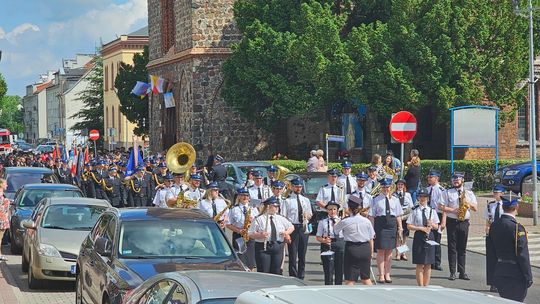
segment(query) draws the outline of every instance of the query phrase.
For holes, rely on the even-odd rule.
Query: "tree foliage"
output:
[[[377,113],[386,117],[397,110],[415,111],[427,106],[438,109],[440,113],[447,114],[449,107],[490,102],[509,113],[521,106],[527,91],[517,86],[527,75],[527,21],[515,15],[510,1],[400,0],[237,0],[234,7],[235,19],[244,38],[233,47],[234,52],[224,65],[224,84],[222,94],[226,101],[249,119],[274,127],[280,119],[309,113],[318,108],[328,109],[344,103],[349,105],[366,104]]]
[[[94,58],[95,63],[91,71],[87,75],[88,86],[78,94],[77,100],[81,101],[84,105],[84,107],[70,118],[78,118],[80,120],[70,129],[72,130],[81,132],[84,131],[88,131],[94,129],[98,130],[103,137],[104,131],[104,119],[103,121],[104,111],[103,84],[103,63],[101,55]]]
[[[4,97],[7,91],[7,85],[4,78],[3,77],[3,76],[0,72],[0,99]]]
[[[134,133],[139,136],[144,134],[148,134],[149,118],[149,114],[148,97],[141,98],[131,94],[132,88],[136,85],[137,81],[147,81],[148,77],[148,74],[146,66],[149,63],[148,48],[146,45],[142,54],[135,54],[133,58],[134,65],[127,64],[122,62],[117,76],[115,82],[115,87],[117,91],[117,95],[120,101],[120,112],[131,122],[136,124],[138,126],[134,129]],[[145,119],[146,123],[142,126]]]
[[[23,118],[23,114],[21,102],[21,98],[18,96],[13,96],[5,95],[2,97],[0,97],[0,128],[5,128],[9,129],[12,134],[16,134],[24,132]]]

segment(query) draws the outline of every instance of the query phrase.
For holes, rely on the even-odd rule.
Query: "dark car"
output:
[[[495,183],[501,184],[508,190],[510,190],[516,193],[523,193],[523,184],[530,183],[532,182],[532,164],[529,162],[523,162],[525,163],[514,164],[502,167],[495,173],[494,179]],[[540,178],[540,162],[538,162],[537,173]]]
[[[263,178],[268,176],[267,171],[271,164],[267,162],[257,161],[238,161],[236,162],[229,162],[223,163],[227,170],[227,175],[226,182],[233,186],[236,189],[243,187],[246,181],[247,174],[251,169],[255,169],[261,171],[263,175]]]
[[[124,303],[129,304],[164,303],[181,303],[185,304],[206,303],[234,304],[237,297],[242,293],[248,291],[254,291],[259,289],[286,286],[306,286],[307,284],[297,278],[254,272],[249,272],[209,270],[195,270],[187,271],[166,273],[157,275],[146,281],[140,286],[132,291],[129,296],[125,299]]]
[[[121,303],[124,293],[138,286],[151,277],[160,273],[183,270],[236,270],[245,271],[246,269],[228,242],[223,232],[216,223],[201,210],[191,209],[127,208],[110,210],[103,214],[81,246],[77,262],[76,303]]]
[[[37,183],[59,183],[57,177],[53,174],[52,170],[48,168],[32,167],[5,167],[3,173],[2,178],[7,180],[8,187],[5,193],[6,197],[10,199],[14,198],[16,191],[26,184]]]
[[[328,174],[325,172],[302,172],[300,173],[292,173],[285,175],[285,179],[289,181],[298,178],[302,180],[303,187],[302,194],[303,195],[310,199],[312,210],[314,215],[311,219],[310,222],[313,228],[312,234],[316,234],[318,223],[318,221],[326,217],[327,213],[325,209],[320,208],[316,203],[316,198],[319,191],[321,187],[328,183]]]
[[[72,185],[62,184],[26,184],[17,191],[15,195],[14,200],[11,204],[10,209],[11,218],[10,223],[10,246],[12,254],[17,254],[21,253],[24,237],[25,229],[21,224],[22,220],[30,219],[33,211],[40,200],[49,197],[83,197],[83,195],[79,188]]]

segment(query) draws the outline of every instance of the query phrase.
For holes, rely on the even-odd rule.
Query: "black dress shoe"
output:
[[[469,281],[467,280],[471,280],[470,279],[467,274],[463,273],[462,275],[460,272],[459,279],[465,280]]]
[[[456,275],[455,274],[451,274],[448,279],[452,281],[456,280]]]
[[[498,292],[497,288],[494,286],[490,286],[490,292]]]

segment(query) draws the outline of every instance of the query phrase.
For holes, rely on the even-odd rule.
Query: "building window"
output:
[[[118,109],[118,124],[119,122],[118,129],[118,137],[120,137],[120,134],[122,130],[122,126],[121,115],[120,109]]]
[[[112,126],[110,127],[115,128],[115,108],[113,105],[112,110]]]
[[[109,67],[105,66],[104,75],[105,91],[108,91],[108,68]]]
[[[175,42],[175,31],[174,8],[174,0],[161,0],[161,14],[162,18],[161,25],[161,35],[162,53],[167,53],[170,48],[174,46]]]
[[[526,141],[527,139],[527,112],[526,107],[524,104],[523,106],[519,108],[517,113],[518,133],[518,140],[522,141]]]
[[[108,127],[108,120],[109,114],[108,107],[106,107],[105,114],[105,118],[104,122],[105,124],[105,129],[109,128]]]
[[[114,90],[114,83],[115,79],[114,68],[114,63],[111,63],[111,90]]]

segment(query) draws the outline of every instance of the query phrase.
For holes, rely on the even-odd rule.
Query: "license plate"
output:
[[[72,274],[76,274],[76,265],[71,265],[70,272]]]

